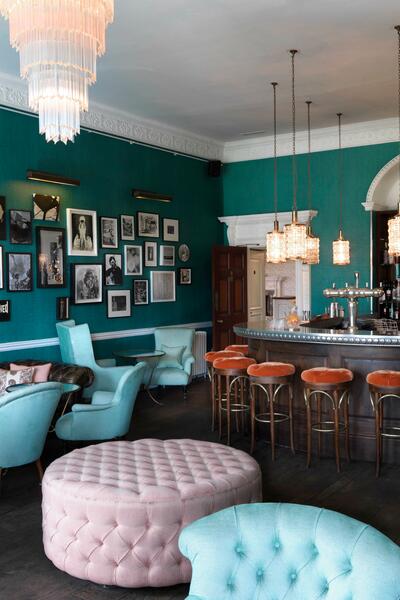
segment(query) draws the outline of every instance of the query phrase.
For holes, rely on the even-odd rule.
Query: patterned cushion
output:
[[[33,368],[27,368],[17,371],[0,369],[0,394],[6,393],[6,388],[11,385],[25,383],[32,383],[34,370]]]
[[[49,377],[50,370],[52,365],[51,363],[46,363],[42,365],[38,365],[33,367],[33,377],[32,381],[36,383],[40,383],[47,382]],[[10,362],[10,370],[17,371],[24,369],[31,368],[26,365],[18,365]]]
[[[178,538],[182,527],[196,519],[232,505],[261,500],[261,476],[258,464],[246,453],[218,444],[192,440],[167,440],[145,439],[132,442],[121,441],[107,442],[76,450],[54,461],[46,470],[42,485],[43,499],[43,536],[45,553],[58,568],[76,577],[106,585],[129,587],[168,586],[189,581],[191,573],[190,563],[178,551]]]

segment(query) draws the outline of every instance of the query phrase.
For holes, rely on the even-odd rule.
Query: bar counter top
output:
[[[357,330],[351,333],[349,330],[335,329],[317,329],[300,326],[299,330],[293,330],[278,328],[276,322],[270,318],[263,321],[238,324],[234,326],[234,332],[240,337],[275,341],[296,342],[319,344],[353,345],[373,347],[378,346],[400,347],[400,335],[386,335],[378,334],[368,330]]]

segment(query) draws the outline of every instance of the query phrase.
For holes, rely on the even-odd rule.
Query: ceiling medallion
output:
[[[20,54],[20,76],[28,80],[29,98],[29,107],[34,111],[39,113],[39,132],[45,135],[46,141],[63,142],[74,141],[74,136],[80,133],[80,111],[88,111],[88,89],[96,80],[96,67],[97,57],[105,53],[105,32],[108,25],[113,21],[114,11],[114,0],[0,0],[0,13],[9,21],[10,43]]]

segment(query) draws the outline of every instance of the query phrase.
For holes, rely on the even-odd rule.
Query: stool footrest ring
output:
[[[270,413],[260,413],[255,415],[254,419],[258,422],[266,423],[270,423],[271,421]],[[289,420],[289,415],[283,413],[275,412],[274,413],[274,422],[278,423],[283,422]]]
[[[334,421],[330,421],[326,420],[328,421],[322,421],[314,423],[312,425],[311,429],[314,431],[321,433],[331,433],[335,432]],[[344,423],[339,423],[339,433],[342,433],[346,431],[346,427]],[[325,427],[325,425],[331,425],[334,427]]]

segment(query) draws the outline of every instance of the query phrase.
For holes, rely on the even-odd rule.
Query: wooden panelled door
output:
[[[242,343],[244,342],[233,333],[233,325],[247,321],[247,247],[214,246],[213,251],[212,263],[213,281],[212,287],[213,297],[213,350],[223,350],[227,345],[235,343]]]

